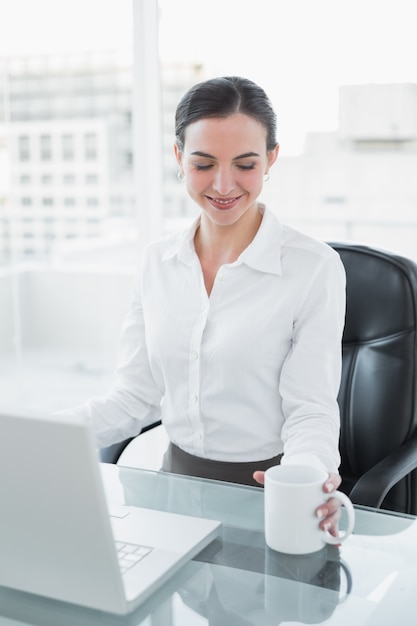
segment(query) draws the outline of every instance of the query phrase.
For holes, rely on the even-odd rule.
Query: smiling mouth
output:
[[[211,205],[222,210],[231,208],[235,206],[239,200],[240,200],[241,196],[237,196],[232,198],[222,198],[206,196],[209,201]]]

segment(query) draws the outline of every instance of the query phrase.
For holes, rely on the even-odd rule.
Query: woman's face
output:
[[[185,175],[186,184],[189,195],[196,202],[211,221],[219,225],[230,225],[237,222],[247,211],[257,211],[256,203],[263,186],[263,178],[278,156],[278,148],[268,152],[266,148],[266,128],[252,117],[239,113],[223,118],[205,118],[190,124],[186,129],[183,153],[175,145],[175,151],[178,162]]]

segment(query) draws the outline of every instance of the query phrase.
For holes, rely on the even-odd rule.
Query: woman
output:
[[[225,77],[202,82],[187,92],[177,107],[175,155],[179,166],[179,176],[201,213],[186,232],[169,236],[147,246],[121,336],[119,359],[114,388],[105,398],[91,400],[86,408],[102,447],[138,433],[141,428],[161,417],[171,441],[162,469],[250,484],[263,483],[263,470],[277,463],[300,462],[325,467],[329,474],[323,490],[330,493],[340,484],[338,447],[339,425],[337,398],[341,366],[341,338],[344,321],[344,271],[338,255],[329,247],[279,223],[274,214],[257,200],[277,158],[276,116],[264,91],[251,81],[237,77]],[[339,506],[331,498],[317,510],[321,525],[335,532]]]

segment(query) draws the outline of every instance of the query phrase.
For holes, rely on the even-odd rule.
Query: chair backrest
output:
[[[342,489],[349,493],[356,482],[364,473],[405,442],[417,431],[417,322],[417,264],[411,260],[389,252],[361,245],[329,243],[340,255],[346,270],[347,284],[347,304],[346,321],[343,339],[343,367],[339,401],[341,412],[341,435],[340,446],[342,461],[340,470],[343,481]],[[381,508],[417,514],[417,472],[413,471],[389,491]]]

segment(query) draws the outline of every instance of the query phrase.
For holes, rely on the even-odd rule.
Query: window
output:
[[[104,264],[113,267],[120,261],[113,258],[114,238],[121,243],[135,231],[136,221],[129,216],[117,221],[107,215],[107,197],[121,187],[123,193],[133,193],[133,182],[123,180],[113,166],[114,150],[120,152],[119,137],[123,135],[123,150],[132,144],[130,127],[126,144],[126,106],[131,107],[132,82],[132,0],[111,0],[107,2],[59,3],[59,10],[45,13],[34,0],[20,0],[7,6],[7,28],[11,36],[1,41],[0,78],[0,124],[7,123],[8,141],[0,149],[0,271],[10,272],[13,280],[4,279],[0,297],[4,310],[0,347],[0,366],[7,366],[6,385],[1,385],[2,402],[8,405],[31,404],[30,408],[49,409],[82,401],[86,387],[97,394],[114,366],[113,340],[117,344],[118,322],[114,323],[128,302],[131,277],[122,275],[117,287],[118,297],[107,307],[108,287],[113,290],[113,278],[102,273],[91,281],[85,266]],[[102,319],[105,327],[116,326],[103,334],[80,322],[86,310],[77,294],[86,293],[87,307],[97,307],[90,318]],[[37,16],[25,22],[36,25],[36,37],[21,37],[22,23],[29,16]],[[57,309],[65,316],[62,334],[54,321]],[[42,315],[32,315],[33,309],[42,300]],[[105,281],[102,298],[95,288]],[[57,385],[51,390],[51,376],[57,376]],[[7,383],[16,368],[19,378]],[[19,271],[19,263],[27,263],[24,274]],[[10,283],[15,284],[18,297],[14,298]],[[110,242],[110,252],[102,252]],[[121,43],[124,53],[118,52]]]
[[[40,138],[40,157],[42,161],[50,161],[52,156],[52,146],[51,137],[48,135],[41,135]]]
[[[19,158],[21,162],[28,161],[30,158],[30,143],[29,136],[19,136],[18,140]]]
[[[123,164],[124,168],[128,171],[132,171],[133,161],[133,155],[131,151],[126,151],[123,156]]]
[[[73,135],[69,134],[64,134],[62,137],[62,157],[64,161],[72,161],[74,158],[74,139]]]
[[[59,11],[35,24],[45,52],[38,55],[27,40],[27,52],[8,60],[10,98],[0,89],[1,110],[10,113],[10,193],[0,186],[0,213],[9,216],[10,241],[0,240],[0,260],[14,269],[29,248],[33,258],[52,263],[51,272],[61,263],[75,266],[123,263],[133,235],[138,231],[144,243],[163,233],[182,228],[196,214],[183,186],[175,180],[176,164],[172,149],[174,112],[181,95],[193,84],[210,76],[237,73],[248,76],[265,88],[277,112],[280,156],[264,189],[264,202],[279,214],[281,220],[321,238],[365,238],[416,256],[417,184],[415,157],[417,142],[415,135],[405,151],[368,151],[355,149],[355,162],[342,161],[351,150],[348,137],[336,159],[330,149],[338,140],[339,87],[347,84],[417,84],[416,41],[413,24],[400,0],[401,8],[392,0],[378,4],[378,29],[368,7],[378,3],[351,0],[350,10],[343,13],[343,25],[332,0],[319,0],[322,11],[310,0],[291,2],[263,1],[261,12],[248,0],[213,0],[204,15],[205,29],[196,27],[201,23],[201,3],[182,0],[142,1],[144,6],[158,9],[158,39],[152,21],[133,21],[132,0],[107,0],[97,14],[97,2],[59,3]],[[74,326],[54,349],[90,350],[111,355],[108,365],[114,368],[113,346],[82,343],[82,330]],[[380,156],[400,160],[402,168],[380,169],[372,179],[357,163],[366,159],[377,161]],[[162,84],[162,114],[151,98],[149,112],[140,119],[132,102],[137,93],[141,104],[158,92]],[[410,116],[416,128],[415,101],[412,108],[400,107],[400,130]],[[23,215],[34,215],[34,222],[24,224],[35,236],[24,245],[21,220]],[[159,51],[132,46],[131,33],[139,41],[159,41]],[[382,120],[389,98],[379,98],[372,122]],[[79,221],[68,229],[78,237],[65,242],[66,217],[74,215]],[[239,29],[230,29],[229,9],[239,10]],[[386,46],[385,32],[402,37],[397,45]],[[150,131],[150,148],[136,131],[155,129],[162,135]],[[183,29],[184,13],[190,26],[184,39],[175,35]],[[140,199],[151,197],[145,190],[154,190],[152,210]],[[100,335],[100,342],[118,334],[118,327]],[[54,241],[43,241],[45,229],[57,233]],[[136,184],[132,175],[134,166],[145,184]],[[113,298],[111,308],[113,319],[121,298]],[[163,152],[163,175],[159,184],[160,165],[159,145]],[[19,6],[31,9],[34,0],[19,0]],[[58,41],[68,53],[57,54],[54,44]],[[14,23],[14,37],[19,41],[20,23]],[[123,254],[111,257],[118,241]],[[120,42],[127,55],[102,50],[117,50]],[[261,59],[275,59],[275,71]],[[138,166],[137,154],[146,156],[144,166]],[[58,300],[63,296],[52,289],[47,293]],[[19,319],[4,335],[12,337]],[[216,33],[216,49],[207,43]],[[9,3],[8,24],[15,3]],[[96,304],[80,303],[87,311]],[[47,336],[48,320],[40,332]],[[252,41],[250,46],[241,46],[243,39]],[[114,16],[107,27],[104,17]],[[25,328],[34,321],[24,318]],[[75,307],[77,298],[72,298],[69,305]],[[277,20],[264,18],[277,13]],[[0,340],[0,358],[5,350]],[[230,56],[229,49],[240,51]],[[135,65],[130,50],[135,50]],[[278,19],[280,36],[276,35]]]
[[[97,135],[94,133],[89,133],[84,136],[84,151],[86,160],[97,160]]]

